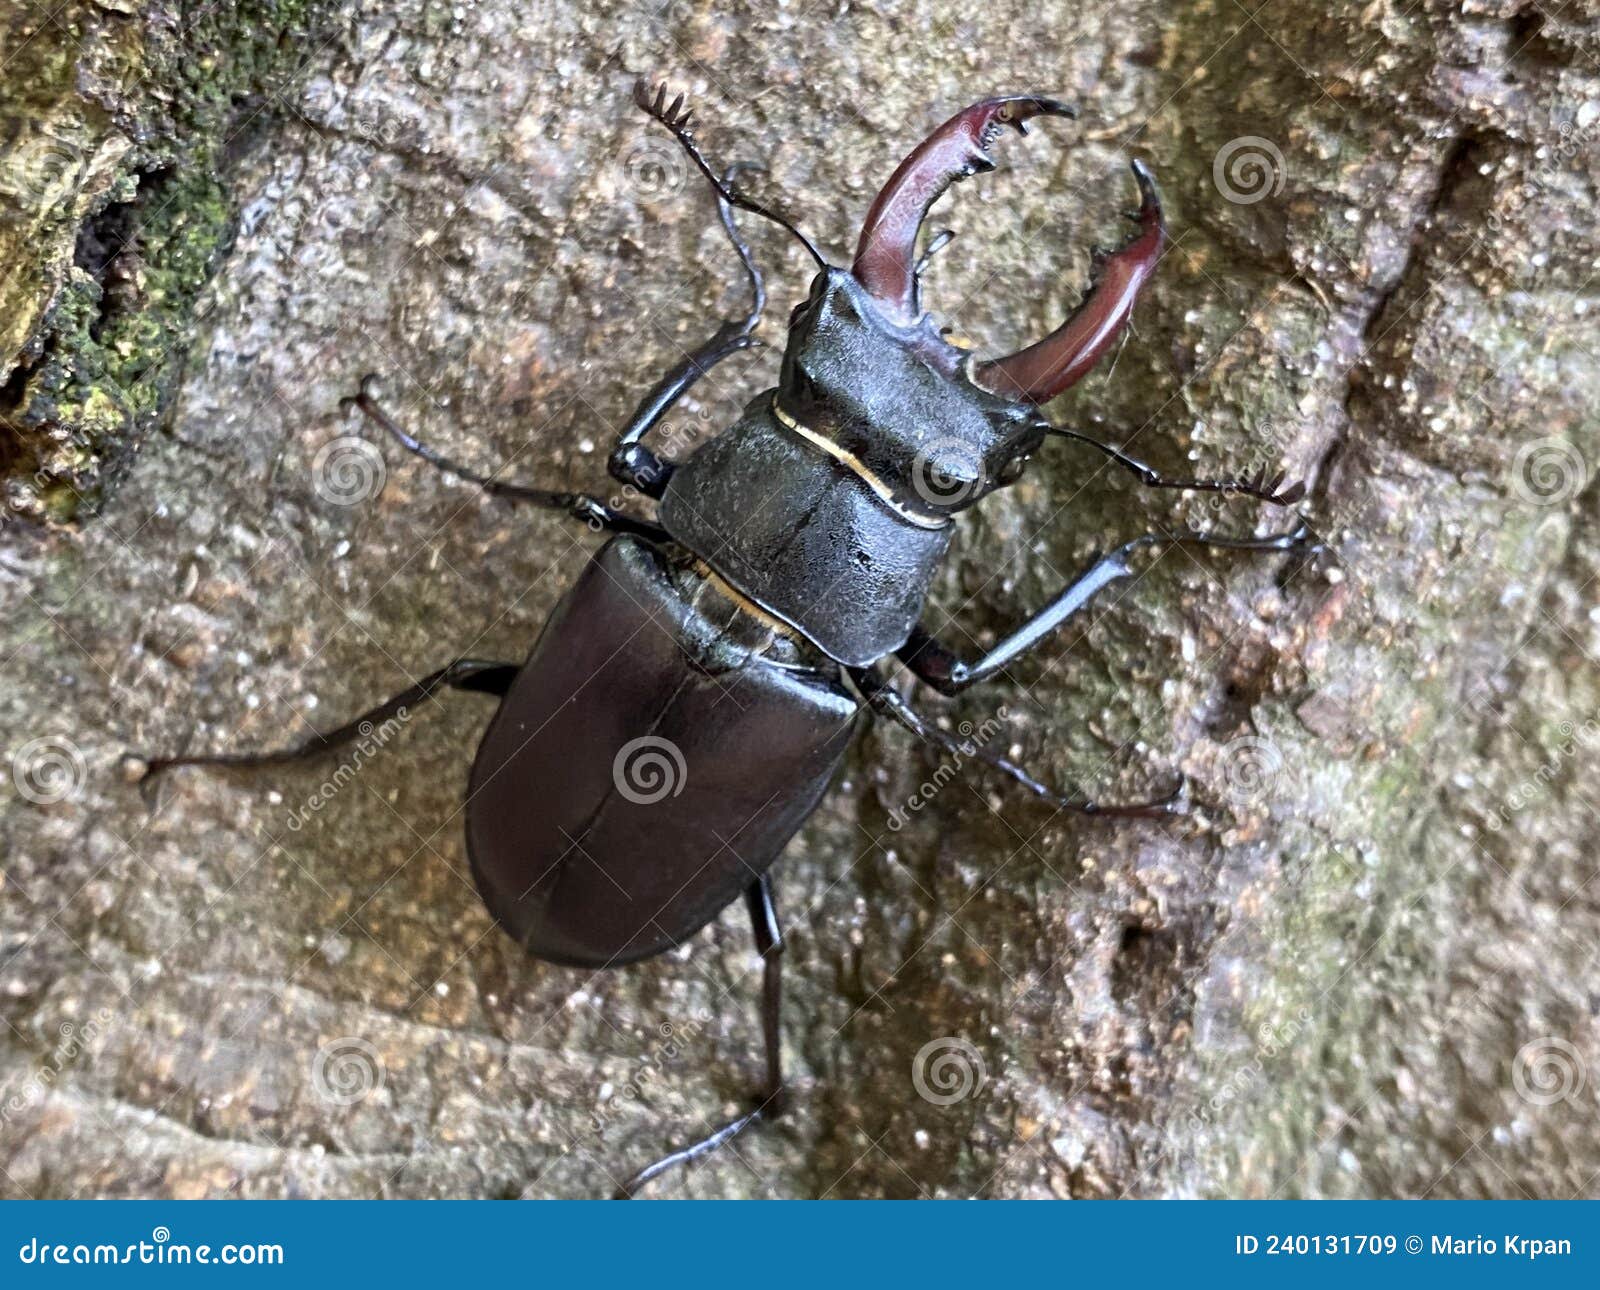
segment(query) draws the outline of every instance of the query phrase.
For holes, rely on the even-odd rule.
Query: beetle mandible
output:
[[[1136,551],[1169,542],[1275,553],[1304,546],[1306,526],[1265,537],[1144,535],[1096,559],[1043,608],[969,660],[918,623],[958,513],[1016,478],[1050,435],[1089,444],[1150,487],[1238,494],[1289,507],[1305,494],[1282,476],[1215,480],[1166,477],[1119,449],[1045,420],[1038,408],[1084,376],[1121,333],[1163,250],[1165,232],[1155,179],[1141,161],[1132,166],[1141,199],[1131,239],[1098,262],[1082,305],[1052,334],[1009,356],[983,362],[945,338],[921,303],[920,274],[947,234],[915,253],[926,212],[952,182],[994,167],[988,151],[1002,129],[1074,111],[1038,94],[989,97],[950,117],[904,159],[869,208],[850,269],[835,268],[796,225],[736,187],[740,165],[718,172],[699,150],[682,100],[638,84],[636,104],[669,130],[714,191],[721,221],[751,285],[752,306],[661,377],[619,435],[607,461],[611,475],[657,504],[651,521],[587,495],[505,483],[443,457],[391,420],[365,381],[351,402],[412,453],[500,497],[569,512],[610,536],[559,603],[524,664],[460,658],[340,728],[279,751],[134,759],[135,776],[179,767],[279,764],[327,751],[447,686],[500,699],[472,765],[465,816],[470,867],[489,912],[530,954],[556,964],[595,968],[625,965],[680,945],[743,895],[765,967],[761,1009],[767,1076],[752,1109],[636,1173],[617,1193],[629,1196],[667,1168],[702,1155],[785,1108],[779,1034],[782,938],[768,869],[821,799],[858,727],[873,714],[888,717],[929,743],[981,761],[1055,807],[1087,815],[1156,818],[1183,811],[1182,787],[1153,800],[1113,805],[1062,795],[1014,763],[944,731],[892,688],[879,667],[892,657],[941,694],[957,695],[1032,650],[1108,585],[1130,576]],[[754,397],[737,420],[680,462],[660,458],[643,440],[664,415],[713,365],[750,346],[766,300],[763,279],[732,217],[735,207],[780,224],[818,264],[808,297],[791,314],[779,385]]]

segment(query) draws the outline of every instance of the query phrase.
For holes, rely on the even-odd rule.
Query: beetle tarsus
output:
[[[144,785],[166,770],[181,767],[202,767],[243,769],[290,763],[311,758],[359,739],[369,738],[390,719],[407,720],[411,709],[447,688],[503,697],[519,669],[519,664],[463,657],[431,673],[412,686],[364,712],[343,725],[325,733],[314,733],[297,744],[278,749],[212,754],[185,754],[169,757],[149,757],[136,753],[124,753],[120,763],[125,782]]]
[[[775,1120],[785,1113],[788,1095],[782,1076],[781,1051],[781,972],[784,943],[770,875],[763,873],[744,893],[758,952],[764,961],[761,1011],[766,1080],[760,1099],[750,1111],[726,1123],[698,1141],[661,1158],[634,1174],[613,1193],[613,1199],[631,1199],[649,1182],[670,1169],[709,1154],[757,1122]]]
[[[1102,803],[1089,798],[1073,799],[1046,785],[1021,766],[1003,756],[987,752],[971,738],[962,739],[944,730],[905,700],[873,668],[850,669],[850,674],[873,710],[893,720],[922,740],[935,745],[956,758],[975,760],[1012,778],[1038,797],[1058,809],[1088,816],[1131,818],[1164,818],[1187,813],[1186,783],[1181,779],[1176,788],[1161,798],[1131,803]]]
[[[1091,800],[1073,808],[1087,815],[1123,818],[1139,818],[1154,819],[1183,817],[1190,813],[1191,805],[1189,798],[1187,777],[1180,774],[1176,785],[1167,795],[1144,802],[1116,804],[1102,804]]]
[[[760,1120],[769,1118],[762,1107],[758,1107],[725,1124],[701,1140],[661,1158],[638,1172],[617,1188],[611,1198],[620,1200],[633,1199],[648,1183],[677,1166],[685,1165],[712,1152]]]

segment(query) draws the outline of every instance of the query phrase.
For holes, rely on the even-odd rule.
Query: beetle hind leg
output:
[[[762,1022],[767,1077],[754,1107],[693,1143],[659,1159],[634,1174],[615,1191],[613,1199],[632,1199],[647,1183],[675,1166],[686,1164],[712,1152],[758,1122],[774,1120],[783,1114],[786,1106],[786,1091],[781,1070],[781,969],[783,941],[769,876],[763,874],[746,892],[757,948],[763,959]]]

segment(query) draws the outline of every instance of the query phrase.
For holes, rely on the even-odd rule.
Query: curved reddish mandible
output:
[[[913,323],[917,309],[914,264],[916,237],[929,208],[952,182],[995,167],[986,150],[1002,127],[1010,124],[1025,134],[1025,121],[1041,114],[1073,117],[1073,108],[1051,99],[1028,94],[990,98],[968,107],[941,125],[906,157],[876,197],[863,225],[851,273],[897,322]]]
[[[1159,260],[1165,237],[1159,196],[1150,170],[1137,159],[1131,165],[1141,193],[1141,205],[1134,218],[1139,228],[1133,238],[1100,266],[1097,279],[1083,303],[1060,327],[1038,342],[1004,358],[973,365],[972,381],[991,392],[1016,400],[1042,404],[1069,388],[1093,367],[1129,319],[1140,292]]]

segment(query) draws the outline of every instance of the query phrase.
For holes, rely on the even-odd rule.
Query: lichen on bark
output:
[[[282,111],[286,77],[310,51],[316,0],[273,0],[220,4],[189,0],[73,0],[54,9],[25,5],[11,9],[0,50],[8,72],[0,88],[0,468],[5,510],[34,520],[64,522],[93,509],[167,406],[195,325],[200,292],[226,251],[235,205],[226,183],[229,151],[244,132],[262,129]]]

